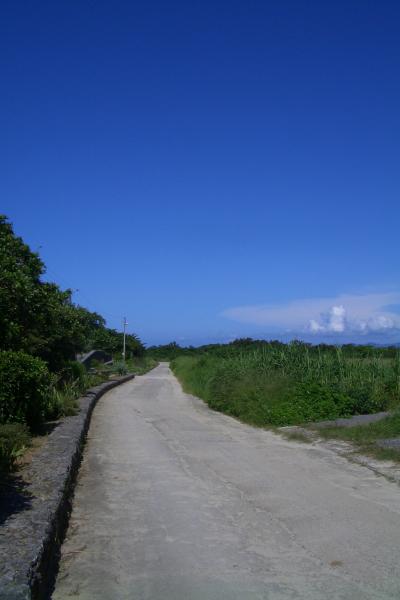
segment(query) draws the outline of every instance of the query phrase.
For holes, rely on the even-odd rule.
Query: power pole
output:
[[[126,317],[124,317],[123,324],[123,354],[122,352],[123,357],[123,361],[125,362],[126,352],[126,330],[127,322]]]

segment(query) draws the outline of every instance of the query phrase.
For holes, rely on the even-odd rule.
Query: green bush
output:
[[[127,374],[127,368],[124,362],[122,361],[115,361],[112,367],[112,371],[122,376]]]
[[[380,382],[371,385],[361,381],[357,386],[353,385],[348,386],[346,390],[347,395],[351,398],[351,414],[367,414],[386,410],[388,406],[390,397],[393,396],[389,387]]]
[[[269,422],[274,425],[285,425],[316,421],[327,420],[350,416],[353,412],[352,401],[350,397],[328,386],[325,386],[317,382],[312,381],[297,384],[291,389],[284,401],[272,408],[269,415]]]
[[[26,425],[14,423],[15,424],[8,424],[0,425],[0,472],[6,473],[12,469],[16,460],[24,451],[28,447],[30,442],[30,437]]]
[[[79,380],[74,380],[70,382],[65,382],[61,384],[56,382],[53,384],[49,390],[49,406],[47,414],[47,418],[50,420],[54,420],[64,416],[71,416],[77,414],[78,406],[77,400],[83,392],[82,386],[80,385]]]
[[[52,420],[64,416],[70,416],[76,414],[78,409],[78,404],[77,399],[90,387],[106,379],[107,373],[102,371],[96,374],[89,374],[84,366],[80,363],[76,361],[69,361],[62,370],[58,376],[54,375],[52,379],[52,384],[49,389],[49,400],[47,418]]]
[[[85,366],[81,363],[77,361],[68,361],[61,371],[60,376],[60,380],[64,383],[68,383],[78,381],[84,388],[87,380],[87,372]]]
[[[25,424],[32,428],[40,424],[45,420],[48,407],[48,392],[51,381],[51,377],[45,363],[40,359],[21,352],[7,351],[0,351],[0,424],[15,422]]]

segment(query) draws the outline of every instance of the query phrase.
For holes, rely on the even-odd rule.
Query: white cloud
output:
[[[261,305],[236,307],[225,310],[222,315],[235,321],[281,330],[286,330],[301,332],[339,334],[354,332],[362,334],[372,332],[386,332],[393,330],[400,329],[400,315],[389,307],[400,302],[400,292],[389,292],[384,293],[341,295],[337,297],[325,298],[303,299],[277,305]]]

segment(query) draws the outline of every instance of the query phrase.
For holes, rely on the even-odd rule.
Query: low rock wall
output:
[[[79,400],[80,408],[78,415],[64,418],[49,436],[45,444],[35,455],[31,463],[23,473],[24,484],[14,512],[0,527],[0,600],[40,600],[49,598],[53,584],[58,563],[60,546],[65,533],[71,508],[72,494],[93,409],[98,399],[106,392],[114,387],[132,379],[135,375],[128,375],[92,388]]]

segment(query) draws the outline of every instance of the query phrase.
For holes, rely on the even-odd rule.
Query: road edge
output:
[[[381,476],[391,482],[395,483],[400,486],[400,467],[399,463],[389,460],[378,459],[365,454],[355,445],[349,442],[335,438],[328,439],[319,437],[317,429],[313,430],[307,429],[301,426],[295,425],[293,426],[284,426],[275,429],[276,433],[282,436],[289,441],[304,443],[309,444],[316,448],[320,447],[330,451],[346,459],[351,462],[367,468],[377,476]]]

